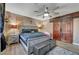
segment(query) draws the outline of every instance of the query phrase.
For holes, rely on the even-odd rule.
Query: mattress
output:
[[[43,42],[50,39],[50,37],[45,35],[45,34],[38,32],[40,33],[22,33],[20,36],[21,41],[25,42],[24,43],[28,48],[28,50],[29,54],[33,52],[33,49],[34,45],[38,44],[39,43]]]
[[[50,37],[45,35],[36,35],[37,33],[34,34],[34,35],[30,33],[28,34],[29,33],[25,33],[21,35],[20,36],[21,40],[27,45],[31,44],[29,45],[31,46],[40,42],[42,42],[50,39]]]
[[[28,38],[32,38],[37,37],[46,36],[44,33],[40,32],[35,32],[33,33],[21,33],[21,36],[25,37],[27,39]]]

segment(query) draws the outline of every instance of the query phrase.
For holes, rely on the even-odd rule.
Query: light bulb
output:
[[[49,16],[49,14],[47,13],[45,13],[44,16],[45,17]]]

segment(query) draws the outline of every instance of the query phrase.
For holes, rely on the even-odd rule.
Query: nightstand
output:
[[[19,43],[19,35],[17,34],[10,34],[8,38],[8,45],[14,43]]]

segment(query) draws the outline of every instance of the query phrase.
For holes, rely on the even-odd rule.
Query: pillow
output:
[[[22,29],[22,33],[31,33],[31,30],[29,29]]]
[[[29,33],[38,32],[38,30],[36,29],[22,29],[22,33]]]

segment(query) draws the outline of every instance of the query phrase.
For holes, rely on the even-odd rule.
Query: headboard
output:
[[[23,33],[29,33],[34,32],[38,32],[37,26],[22,26],[21,31]]]
[[[38,30],[36,29],[22,29],[22,33],[27,33],[38,32]]]

